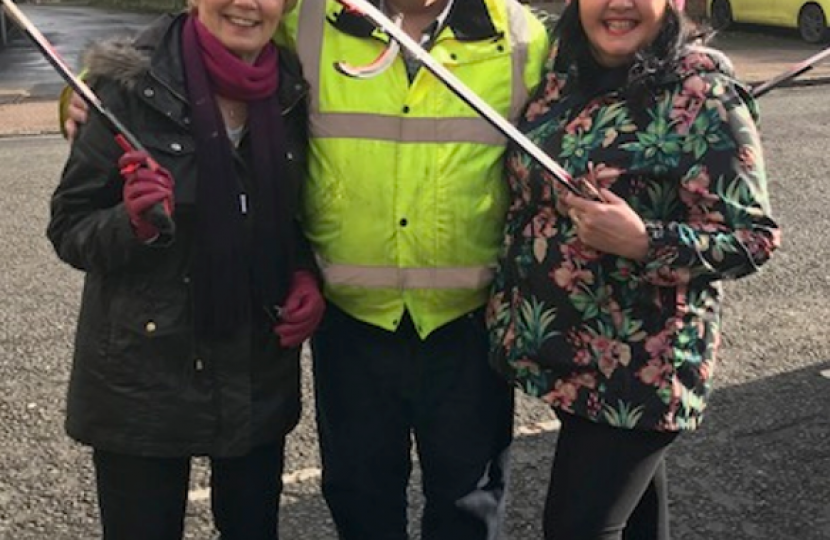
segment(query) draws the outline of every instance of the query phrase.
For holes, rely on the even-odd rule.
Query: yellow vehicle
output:
[[[830,17],[830,0],[709,0],[707,3],[710,19],[714,28],[722,29],[727,27],[734,22],[759,24],[779,26],[798,29],[802,39],[810,43],[817,43],[830,40],[830,30],[828,30],[828,17]]]

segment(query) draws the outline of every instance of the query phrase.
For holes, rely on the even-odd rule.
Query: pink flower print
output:
[[[573,293],[578,290],[580,285],[583,283],[589,284],[593,283],[593,274],[586,270],[579,270],[572,261],[567,261],[548,275],[550,276],[558,286],[569,293]]]
[[[681,62],[681,71],[686,72],[692,72],[711,71],[715,69],[715,63],[711,56],[702,52],[697,52],[688,55],[683,58]]]
[[[533,121],[540,116],[546,113],[550,110],[550,103],[559,99],[561,93],[562,83],[554,73],[549,73],[546,78],[544,90],[541,98],[533,102],[528,106],[525,116],[528,121]]]
[[[755,170],[757,162],[757,157],[755,154],[755,149],[751,146],[745,145],[740,148],[739,153],[739,159],[742,169],[747,172],[751,172]]]
[[[669,117],[675,122],[679,133],[687,133],[702,107],[709,89],[709,84],[701,77],[697,75],[693,75],[684,81],[680,92],[674,99]]]
[[[627,366],[630,362],[631,356],[631,352],[628,345],[608,338],[603,336],[598,336],[593,342],[592,347],[599,355],[598,366],[600,371],[608,378],[610,378],[619,365]]]
[[[554,197],[557,187],[561,187],[559,183],[549,171],[544,171],[540,174],[543,181],[541,184],[541,190],[540,197],[543,202],[551,201]]]
[[[610,314],[615,328],[622,328],[624,322],[624,318],[622,310],[618,302],[612,299],[607,302],[606,308]],[[611,287],[607,285],[606,289],[608,292],[609,299],[612,294]]]
[[[562,244],[560,248],[563,258],[588,263],[598,260],[604,255],[601,252],[589,247],[577,239],[575,239],[571,242]]]
[[[578,390],[577,386],[570,382],[563,380],[558,380],[555,384],[554,388],[548,393],[541,397],[543,400],[551,405],[560,406],[564,408],[570,408],[578,395]]]
[[[550,110],[549,102],[544,99],[540,99],[530,103],[526,111],[525,116],[528,121],[533,121],[540,116],[544,115],[546,113]]]
[[[660,359],[655,358],[651,360],[637,372],[636,376],[643,384],[659,388],[663,387],[666,383],[665,379],[665,375],[669,370],[668,366]]]
[[[582,348],[577,350],[574,356],[573,360],[575,364],[582,366],[587,366],[591,364],[592,359],[592,355],[590,351],[586,349]]]
[[[687,78],[684,82],[681,90],[681,94],[687,97],[700,100],[706,99],[707,93],[710,88],[710,84],[698,75],[694,75]]]
[[[743,244],[754,260],[765,260],[769,257],[770,253],[780,245],[781,237],[780,230],[773,231],[771,235],[760,234],[759,232],[746,229],[735,230],[735,237]]]
[[[527,166],[527,161],[522,156],[514,155],[509,160],[507,166],[512,182],[527,182],[529,174],[529,170]]]
[[[544,98],[549,102],[560,99],[561,91],[563,86],[563,82],[556,74],[551,72],[546,77],[545,83]]]
[[[485,319],[489,325],[496,320],[496,312],[499,307],[504,303],[504,299],[505,295],[504,292],[497,292],[491,296],[489,301],[486,306]]]
[[[669,332],[665,330],[648,338],[645,343],[644,347],[652,359],[668,358],[671,352],[671,346],[669,338]]]
[[[604,163],[597,163],[589,162],[587,173],[578,180],[586,182],[597,188],[603,188],[608,189],[616,182],[623,172],[621,168],[610,166]]]
[[[584,111],[566,126],[565,131],[567,134],[572,135],[581,132],[589,131],[591,129],[593,122],[593,118]]]
[[[542,207],[533,217],[531,221],[526,225],[522,232],[524,238],[550,238],[556,235],[558,231],[557,225],[558,217],[554,209],[547,207]]]
[[[694,207],[699,205],[706,206],[718,201],[718,196],[710,191],[711,179],[707,168],[701,167],[696,170],[697,174],[693,177],[684,179],[679,195],[682,202],[689,207]]]
[[[534,217],[532,221],[535,232],[534,237],[551,238],[558,232],[557,225],[558,218],[554,210],[548,206],[539,211]]]

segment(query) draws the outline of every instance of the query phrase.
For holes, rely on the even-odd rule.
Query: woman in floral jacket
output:
[[[559,46],[551,55],[543,83],[530,103],[520,129],[576,177],[577,185],[591,184],[602,200],[576,197],[560,187],[535,161],[514,147],[508,155],[508,179],[513,199],[506,224],[505,243],[488,312],[494,365],[526,392],[549,403],[562,421],[545,510],[545,539],[581,540],[630,538],[641,540],[669,538],[664,453],[679,432],[698,428],[709,396],[720,333],[721,280],[749,275],[766,262],[779,243],[779,230],[770,215],[762,149],[756,125],[756,105],[744,86],[733,78],[727,59],[694,39],[678,0],[574,0],[564,11],[556,29]]]

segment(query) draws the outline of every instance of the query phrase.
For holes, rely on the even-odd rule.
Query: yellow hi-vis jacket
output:
[[[407,309],[421,338],[485,303],[501,241],[508,190],[502,175],[505,138],[424,67],[410,83],[402,57],[375,79],[351,79],[334,69],[337,61],[364,66],[378,57],[390,39],[361,17],[347,11],[335,0],[303,0],[284,20],[281,39],[298,51],[311,88],[309,177],[304,188],[304,225],[323,272],[326,298],[353,317],[384,329],[395,330]],[[455,0],[446,24],[437,37],[430,54],[505,117],[516,120],[530,92],[538,83],[549,42],[543,25],[517,0]]]

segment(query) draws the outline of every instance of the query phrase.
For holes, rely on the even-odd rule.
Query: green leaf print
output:
[[[680,160],[683,138],[672,129],[672,125],[663,116],[657,116],[648,126],[645,132],[636,133],[637,141],[621,145],[626,150],[631,151],[634,155],[631,169],[637,169],[651,167],[656,174],[664,173],[678,165]]]
[[[691,153],[696,160],[701,158],[709,149],[721,151],[732,148],[734,145],[733,141],[725,136],[723,130],[723,124],[716,109],[712,108],[701,112],[695,119],[690,129],[683,142],[682,148],[684,152]]]
[[[535,352],[541,349],[545,341],[559,334],[549,328],[556,316],[556,308],[545,309],[545,304],[533,298],[529,300],[523,299],[520,307],[519,320],[516,330],[518,339],[520,355],[526,352]]]
[[[631,409],[631,405],[619,400],[617,408],[613,408],[607,404],[603,406],[603,416],[609,425],[616,427],[627,428],[634,428],[637,424],[642,416],[643,412],[643,406],[638,406]]]

